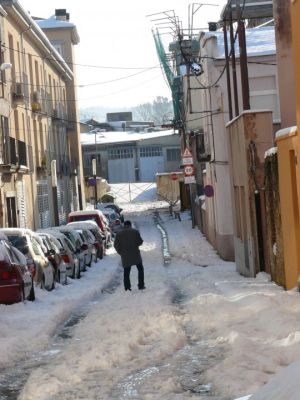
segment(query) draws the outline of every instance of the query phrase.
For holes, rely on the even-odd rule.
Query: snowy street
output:
[[[0,307],[0,399],[42,400],[75,399],[143,399],[147,400],[198,399],[231,400],[254,393],[282,369],[300,358],[299,314],[300,310],[299,294],[296,290],[287,292],[270,282],[267,275],[260,273],[256,279],[244,278],[235,272],[235,264],[222,261],[197,229],[192,229],[189,211],[183,214],[181,222],[170,216],[163,201],[122,205],[126,217],[133,221],[144,239],[141,249],[145,270],[145,292],[137,289],[137,272],[134,266],[131,273],[132,292],[124,292],[119,255],[111,248],[105,258],[92,266],[80,280],[72,281],[66,288],[58,285],[54,292],[37,291],[37,302]],[[161,234],[155,223],[156,211],[168,236],[171,263],[163,265]],[[256,399],[285,399],[271,394]]]

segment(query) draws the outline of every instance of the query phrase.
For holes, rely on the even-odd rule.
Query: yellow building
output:
[[[35,229],[65,222],[69,211],[79,208],[79,199],[77,177],[82,168],[77,143],[79,139],[70,136],[70,120],[77,122],[76,105],[70,110],[67,101],[71,88],[74,92],[74,73],[37,24],[22,7],[18,1],[0,0],[1,52],[1,87],[0,110],[1,121],[0,144],[0,210],[0,225],[27,227]]]
[[[300,267],[300,223],[299,219],[300,199],[300,134],[300,57],[299,49],[300,33],[299,19],[300,15],[300,0],[295,0],[289,3],[285,3],[281,0],[276,0],[275,5],[278,9],[283,8],[290,7],[291,23],[291,34],[289,29],[285,29],[283,33],[286,37],[282,38],[287,41],[292,36],[295,77],[290,77],[289,80],[294,79],[294,85],[296,88],[296,104],[297,126],[283,129],[276,134],[276,139],[278,150],[279,180],[280,192],[281,212],[284,254],[284,264],[285,286],[288,290],[299,285]],[[284,20],[289,28],[289,20]],[[286,76],[281,77],[286,81]]]

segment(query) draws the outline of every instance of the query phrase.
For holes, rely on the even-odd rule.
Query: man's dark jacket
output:
[[[139,231],[133,228],[129,228],[125,227],[122,231],[118,232],[115,238],[114,242],[114,246],[117,252],[121,257],[123,267],[127,267],[138,264],[142,263],[142,260],[140,252],[139,247],[144,242],[140,235]]]

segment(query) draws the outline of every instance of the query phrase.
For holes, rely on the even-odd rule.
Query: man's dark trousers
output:
[[[138,270],[138,288],[140,289],[144,289],[144,271],[143,264],[141,263],[139,264],[136,265],[136,266]],[[131,267],[124,267],[124,286],[125,290],[129,290],[131,289],[131,285],[130,278]]]

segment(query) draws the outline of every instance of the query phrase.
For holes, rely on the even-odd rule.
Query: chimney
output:
[[[55,9],[55,18],[58,20],[65,21],[69,20],[66,18],[69,17],[69,16],[66,11],[66,9]]]
[[[209,30],[209,31],[213,32],[217,31],[217,24],[218,26],[217,22],[208,22]]]

